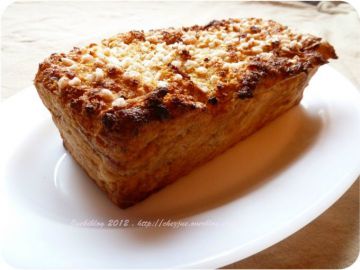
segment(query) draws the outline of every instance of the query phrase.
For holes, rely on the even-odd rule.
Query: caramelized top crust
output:
[[[231,19],[211,22],[204,26],[185,27],[178,29],[173,28],[145,31],[129,31],[104,40],[99,44],[91,44],[83,48],[75,48],[68,53],[53,54],[41,63],[34,84],[40,85],[59,98],[63,106],[71,110],[76,118],[90,129],[94,126],[91,122],[98,120],[97,130],[122,134],[135,134],[143,124],[153,121],[163,121],[194,110],[206,110],[212,113],[217,113],[226,107],[229,102],[239,102],[244,99],[252,98],[258,85],[262,83],[273,84],[280,80],[309,70],[325,63],[330,58],[337,58],[332,46],[320,38],[306,34],[299,34],[276,22],[253,18],[247,19]]]

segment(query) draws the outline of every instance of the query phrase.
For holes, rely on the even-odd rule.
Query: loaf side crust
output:
[[[116,204],[122,208],[128,207],[133,205],[181,177],[220,154],[230,147],[253,133],[280,115],[299,103],[302,97],[303,91],[316,70],[316,68],[307,73],[302,73],[280,82],[270,88],[257,89],[257,94],[253,99],[245,101],[232,111],[215,117],[206,111],[201,114],[196,113],[188,118],[178,118],[167,124],[167,128],[170,132],[159,133],[160,127],[154,129],[159,135],[154,139],[152,133],[142,135],[147,143],[139,145],[137,150],[138,158],[128,167],[118,164],[109,159],[108,154],[97,151],[89,138],[79,130],[76,123],[72,117],[52,107],[53,120],[59,129],[66,148],[77,162],[107,195]],[[43,99],[44,103],[51,106],[53,101],[49,99]]]

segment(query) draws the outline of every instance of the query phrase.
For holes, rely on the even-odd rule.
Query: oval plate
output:
[[[60,267],[91,268],[118,268],[205,267],[214,268],[223,266],[250,256],[276,243],[292,234],[317,217],[335,202],[353,183],[360,172],[360,95],[351,83],[330,67],[322,67],[310,83],[300,104],[233,148],[137,205],[125,210],[116,208],[83,172],[63,148],[61,139],[46,110],[32,87],[2,103],[1,114],[2,137],[1,141],[2,169],[0,194],[2,215],[2,260],[12,266],[44,268]]]

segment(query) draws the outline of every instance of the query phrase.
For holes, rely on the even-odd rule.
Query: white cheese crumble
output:
[[[95,74],[95,81],[101,81],[104,77],[104,73],[102,69],[100,68],[96,68],[95,72],[94,76]]]
[[[124,77],[131,79],[139,79],[141,76],[139,72],[132,70],[128,70],[130,71],[126,71],[124,74]]]
[[[101,89],[99,93],[101,97],[102,97],[106,100],[109,101],[113,100],[113,93],[108,89],[105,88]]]
[[[201,75],[203,75],[207,73],[207,69],[204,67],[201,66],[197,68],[196,67],[195,72]]]
[[[84,54],[81,59],[81,60],[83,63],[87,63],[93,60],[93,57],[89,54]]]
[[[213,84],[215,84],[219,79],[220,78],[216,75],[212,75],[210,78],[210,82]]]
[[[177,60],[175,60],[171,62],[171,66],[172,65],[178,68],[181,66],[181,62]]]
[[[85,76],[85,80],[90,81],[91,82],[95,80],[95,74],[91,73],[90,74],[86,74]]]
[[[62,63],[63,63],[67,66],[71,66],[76,63],[72,60],[68,58],[63,58],[61,59]]]
[[[174,77],[175,80],[179,80],[183,79],[182,75],[180,74],[175,74]]]
[[[164,81],[158,81],[157,86],[160,87],[168,87],[168,82]]]
[[[81,84],[81,80],[77,77],[75,77],[67,83],[71,86],[77,86]]]
[[[126,105],[127,103],[125,99],[121,97],[118,98],[117,98],[112,102],[112,106],[117,107],[122,107]]]
[[[68,84],[69,80],[68,78],[64,76],[65,77],[61,77],[58,82],[58,87],[61,89],[65,88]]]

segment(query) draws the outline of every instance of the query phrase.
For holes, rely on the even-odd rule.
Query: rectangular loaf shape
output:
[[[65,147],[79,164],[115,204],[123,208],[133,205],[234,145],[300,102],[304,89],[319,66],[336,57],[333,47],[323,39],[307,34],[300,34],[276,22],[253,18],[213,21],[204,26],[197,26],[122,33],[96,44],[74,49],[67,53],[55,53],[41,63],[35,79],[35,85],[42,100],[51,113],[63,139]]]

